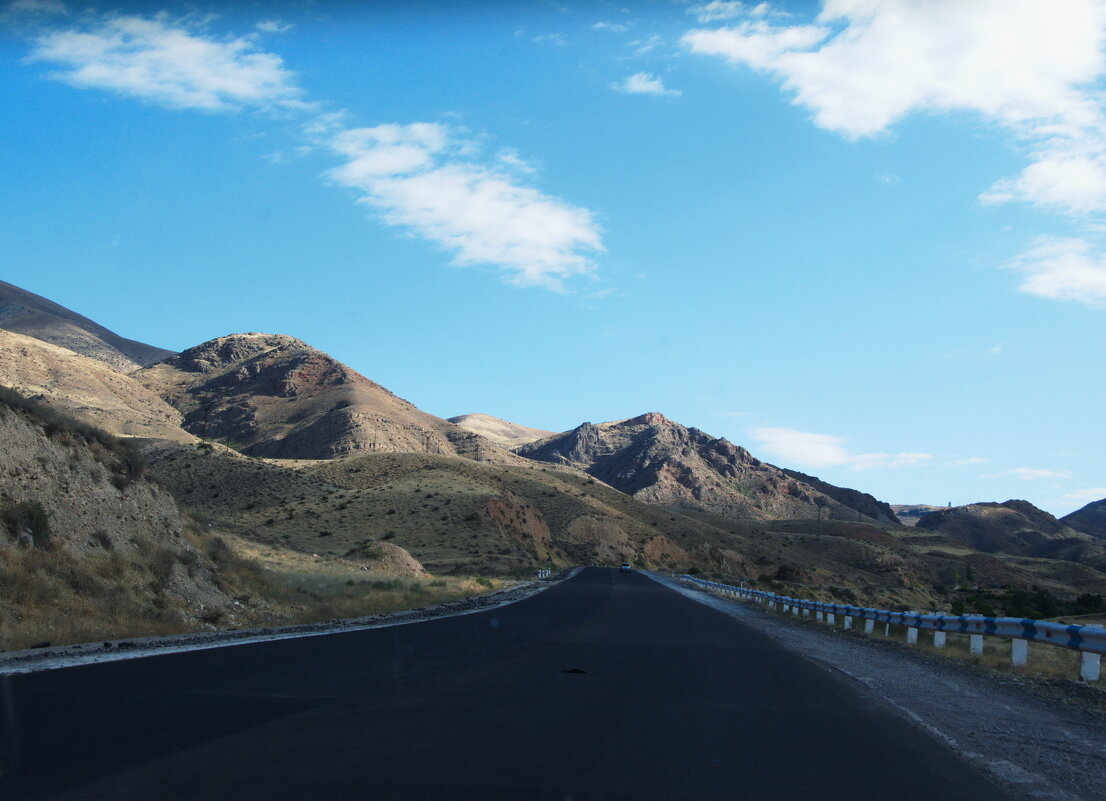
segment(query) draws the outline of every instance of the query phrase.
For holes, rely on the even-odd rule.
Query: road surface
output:
[[[805,801],[968,798],[979,801],[1009,797],[947,748],[834,674],[723,614],[674,592],[641,574],[594,568],[523,601],[486,612],[380,629],[190,652],[13,676],[2,679],[21,755],[14,771],[0,780],[2,799],[74,799],[314,801],[318,799],[583,800],[593,799],[793,799]]]

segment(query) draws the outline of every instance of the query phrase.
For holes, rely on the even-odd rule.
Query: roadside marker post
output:
[[[933,631],[933,644],[935,648],[944,648],[946,644],[946,632],[942,631]]]
[[[1016,667],[1026,667],[1027,661],[1028,641],[1020,638],[1015,638],[1011,640],[1011,653],[1012,665]]]
[[[908,627],[907,632],[907,644],[913,645],[917,643],[918,637],[918,629],[914,627]]]
[[[1098,681],[1100,678],[1101,660],[1101,655],[1096,653],[1088,652],[1083,652],[1081,661],[1080,678],[1085,681]]]
[[[868,635],[872,635],[874,631],[874,626],[875,620],[870,618],[865,620],[864,633]]]
[[[983,653],[984,645],[984,638],[982,634],[970,634],[970,655],[980,655]]]

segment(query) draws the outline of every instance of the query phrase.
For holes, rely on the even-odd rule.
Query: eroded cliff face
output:
[[[731,518],[801,518],[857,520],[895,525],[897,521],[889,507],[864,493],[833,486],[802,474],[785,471],[754,458],[746,449],[720,438],[714,438],[697,429],[682,426],[655,412],[626,420],[599,424],[585,423],[571,431],[516,448],[515,452],[529,458],[575,467],[636,498],[649,503],[709,511]]]
[[[0,648],[9,647],[20,631],[35,630],[42,639],[80,640],[94,632],[116,629],[153,632],[193,627],[233,606],[233,600],[219,587],[212,561],[184,535],[181,515],[170,493],[145,474],[140,458],[124,444],[107,436],[40,415],[16,402],[0,401],[0,539]]]
[[[402,452],[458,455],[480,461],[515,463],[519,458],[479,435],[424,412],[331,357],[290,336],[254,333],[218,337],[135,374],[136,378],[183,413],[183,427],[196,436],[221,442],[251,456],[296,459],[326,459],[362,452]]]

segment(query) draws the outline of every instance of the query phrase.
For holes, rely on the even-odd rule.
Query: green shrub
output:
[[[28,530],[33,538],[36,547],[47,547],[51,544],[52,534],[49,522],[49,514],[39,501],[25,501],[9,505],[3,510],[3,517],[8,529],[14,533],[24,529]]]

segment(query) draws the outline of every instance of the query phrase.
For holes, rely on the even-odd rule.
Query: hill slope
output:
[[[326,459],[357,452],[418,452],[462,455],[476,460],[516,463],[519,458],[482,437],[422,411],[338,361],[291,336],[254,333],[220,336],[136,373],[136,378],[182,412],[184,428],[199,437],[216,440],[252,456],[295,459]]]
[[[122,374],[103,362],[37,339],[0,329],[0,385],[10,387],[27,396],[32,396],[48,405],[117,436],[169,439],[184,442],[196,439],[180,427],[182,420],[180,413],[130,376]]]
[[[98,360],[123,373],[157,362],[173,354],[171,351],[124,338],[89,319],[53,302],[6,282],[0,281],[0,328],[35,338]]]
[[[553,436],[555,432],[529,427],[514,423],[487,414],[468,414],[448,418],[448,421],[467,430],[480,435],[505,448],[513,448],[531,442]]]
[[[1106,498],[1088,504],[1080,509],[1061,518],[1059,521],[1072,528],[1097,538],[1106,539]]]
[[[576,467],[637,499],[650,503],[708,511],[730,518],[821,518],[898,524],[889,507],[862,493],[835,487],[797,473],[790,473],[753,458],[745,449],[674,422],[655,412],[627,420],[597,424],[586,423],[571,431],[515,448],[515,452],[528,458]]]
[[[937,532],[981,552],[990,553],[998,552],[1019,555],[1038,555],[1051,554],[1061,542],[1088,540],[1087,535],[1077,532],[1050,514],[1023,500],[1009,500],[1002,503],[984,502],[938,510],[924,515],[917,521],[916,528]]]

